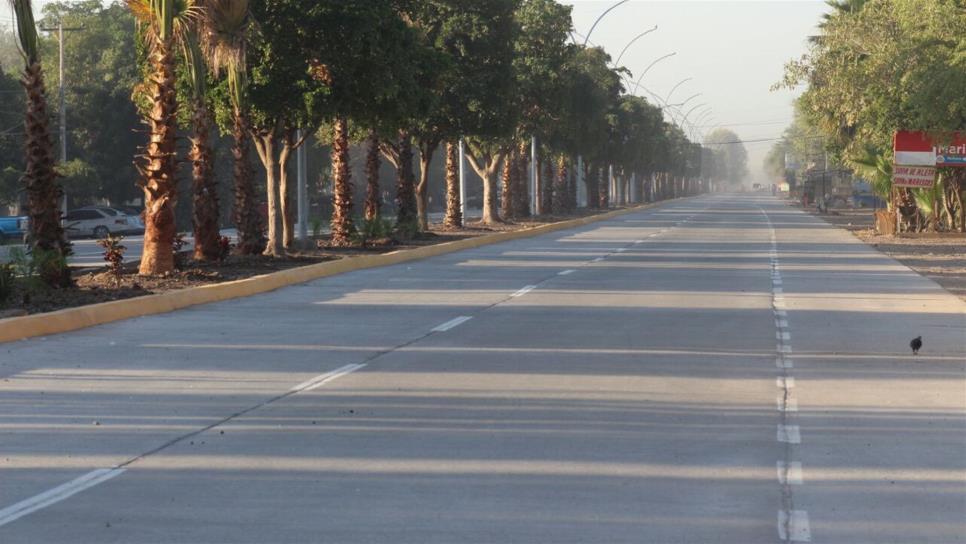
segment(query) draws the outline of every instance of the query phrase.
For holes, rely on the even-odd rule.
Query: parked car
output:
[[[28,218],[23,215],[18,217],[0,217],[0,245],[13,242],[22,242],[28,227]]]
[[[69,236],[73,237],[84,236],[92,236],[96,238],[104,238],[111,234],[139,234],[144,232],[144,225],[140,218],[129,215],[115,208],[99,206],[91,206],[68,211],[65,220],[65,228]]]

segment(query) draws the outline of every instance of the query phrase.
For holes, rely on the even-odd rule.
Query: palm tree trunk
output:
[[[553,214],[561,214],[566,213],[568,206],[568,196],[569,194],[567,165],[565,156],[561,154],[558,159],[557,170],[557,174],[553,181],[554,185],[551,203],[551,209]]]
[[[201,261],[216,260],[220,257],[219,208],[217,190],[217,182],[213,173],[212,152],[209,144],[210,118],[206,105],[201,100],[194,103],[194,112],[192,125],[193,131],[189,156],[192,163],[193,191],[193,229],[195,242],[193,256],[195,260]]]
[[[458,144],[451,142],[446,142],[446,213],[444,221],[445,226],[451,228],[459,228],[463,226],[463,219],[460,199],[459,176],[459,151]]]
[[[381,199],[379,183],[380,155],[379,140],[375,130],[370,130],[367,139],[367,147],[366,166],[365,170],[367,179],[365,207],[365,219],[368,221],[374,221],[380,217]]]
[[[524,140],[520,142],[518,152],[515,174],[513,182],[514,197],[513,201],[514,209],[514,216],[519,219],[529,217],[530,213],[529,179],[528,170],[529,163],[528,142]]]
[[[55,253],[59,259],[52,259],[44,270],[39,271],[44,282],[50,286],[67,287],[73,284],[66,258],[71,254],[71,247],[65,235],[61,222],[60,203],[63,195],[55,170],[54,148],[50,133],[45,88],[41,64],[37,61],[29,65],[25,70],[22,83],[27,96],[27,113],[25,119],[26,144],[25,149],[25,169],[23,180],[27,195],[30,212],[29,240],[32,249]]]
[[[176,116],[177,110],[175,69],[171,52],[172,46],[171,39],[157,43],[150,55],[151,68],[152,106],[147,116],[150,138],[142,157],[145,162],[139,166],[142,178],[140,183],[144,192],[145,208],[144,216],[145,224],[144,244],[139,270],[140,275],[161,275],[174,271],[173,241],[176,233],[174,209],[177,197],[175,175],[177,171],[176,154]]]
[[[554,173],[554,163],[551,156],[545,156],[542,162],[544,169],[544,173],[538,185],[539,192],[541,200],[541,215],[548,215],[552,213],[553,202],[555,194]]]
[[[402,129],[399,133],[398,154],[397,185],[397,219],[396,223],[397,229],[400,233],[408,233],[414,231],[418,226],[418,222],[413,165],[413,156],[411,138],[408,132]]]
[[[340,118],[335,121],[333,145],[331,159],[334,185],[333,192],[333,213],[331,221],[331,243],[336,246],[347,246],[351,244],[351,237],[353,228],[352,219],[352,189],[351,174],[349,168],[349,155],[348,124],[346,118]]]
[[[510,220],[515,219],[515,212],[516,208],[514,202],[516,195],[513,185],[513,179],[515,176],[518,160],[516,150],[511,150],[507,155],[506,159],[503,164],[502,177],[502,187],[500,204],[503,218]]]
[[[265,246],[263,223],[258,210],[249,153],[250,149],[249,136],[247,128],[248,123],[244,113],[236,109],[234,113],[232,154],[233,158],[233,175],[235,188],[234,221],[238,233],[237,252],[243,255],[255,255],[261,253]]]

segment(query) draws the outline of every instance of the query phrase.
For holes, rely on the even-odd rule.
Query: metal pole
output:
[[[461,138],[458,145],[459,149],[459,189],[461,214],[465,225],[466,219],[466,170],[465,144],[463,139]]]
[[[531,215],[539,215],[540,211],[538,192],[538,165],[537,140],[535,136],[531,136],[531,157],[530,180],[530,207]]]
[[[308,233],[307,229],[308,219],[307,171],[307,163],[306,159],[305,142],[298,147],[296,159],[297,169],[297,213],[298,217],[297,224],[297,237],[299,241],[305,243],[308,239]],[[299,142],[302,138],[302,130],[298,129],[296,138]]]
[[[62,165],[66,163],[67,159],[66,120],[65,92],[64,79],[64,32],[63,23],[59,21],[58,26],[59,56],[59,121],[60,143],[60,161]],[[62,216],[66,218],[67,212],[67,196],[65,187],[62,191],[62,199],[61,206]]]
[[[609,207],[609,205],[613,204],[615,183],[614,180],[613,165],[609,163],[608,168],[608,193],[606,201],[607,201]]]

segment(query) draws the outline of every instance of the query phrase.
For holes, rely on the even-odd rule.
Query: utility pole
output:
[[[530,211],[532,216],[536,216],[540,213],[538,183],[539,170],[538,165],[537,140],[535,136],[531,136],[531,157],[530,180]]]
[[[460,138],[459,143],[459,190],[461,215],[463,223],[466,224],[466,215],[467,211],[466,202],[466,194],[467,190],[466,183],[466,167],[465,142],[463,138]]]
[[[297,165],[297,239],[304,247],[308,247],[308,235],[307,231],[308,215],[307,172],[306,144],[303,142],[297,149],[296,163]],[[298,129],[296,137],[296,141],[302,141],[303,134],[301,129]]]
[[[59,87],[58,91],[59,95],[59,116],[60,164],[66,163],[67,159],[66,105],[65,104],[65,82],[64,41],[64,31],[79,31],[84,29],[80,27],[65,28],[60,20],[56,28],[42,28],[43,31],[51,32],[56,30],[58,35],[59,49]],[[62,200],[62,215],[66,217],[67,209],[67,196],[65,190]]]

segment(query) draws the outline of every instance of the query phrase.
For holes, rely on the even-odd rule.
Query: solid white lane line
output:
[[[790,340],[790,333],[786,332],[776,332],[776,338],[782,340]]]
[[[592,263],[593,262],[600,262],[604,260],[604,257],[600,257],[593,259]]]
[[[800,444],[801,442],[800,427],[796,425],[788,425],[778,424],[776,436],[778,442],[793,444]]]
[[[295,392],[310,391],[344,375],[354,372],[366,366],[366,364],[349,364],[327,373],[322,374],[295,386],[289,390]]]
[[[571,274],[575,272],[577,270],[571,269],[567,269],[569,270],[565,270],[558,273],[558,275],[563,276]]]
[[[775,277],[777,278],[773,278],[773,285],[777,285],[775,286],[781,285],[783,284],[782,279],[781,281],[780,277]]]
[[[776,321],[776,326],[779,328],[788,328],[788,322],[785,320],[779,319],[777,320]]]
[[[779,395],[777,398],[777,410],[781,412],[798,412],[798,406],[797,399],[787,398],[783,395]]]
[[[784,369],[789,369],[794,368],[793,362],[790,360],[781,358],[777,358],[775,362],[777,368]]]
[[[776,294],[783,294],[783,288],[778,287],[774,287],[772,291]]]
[[[801,510],[792,510],[791,512],[779,511],[778,516],[778,531],[780,540],[796,542],[811,542],[809,522],[807,511]]]
[[[0,510],[0,527],[36,511],[66,499],[80,492],[120,475],[126,469],[115,468],[111,469],[98,469],[81,476],[71,481]]]
[[[519,290],[512,294],[511,297],[518,297],[522,296],[535,289],[537,287],[534,285],[527,285]]]
[[[618,248],[616,251],[619,253],[625,252],[628,250],[625,248]]]
[[[781,345],[777,346],[777,351],[781,353],[791,353],[792,351],[790,346],[786,345]]]
[[[776,465],[779,483],[793,485],[803,485],[803,477],[802,464],[799,462],[791,462],[786,465],[786,463],[782,461],[778,461]]]
[[[787,312],[784,310],[776,309],[774,313],[780,317],[787,317]]]
[[[473,318],[470,316],[460,316],[441,324],[431,330],[434,332],[444,332],[449,330]]]

